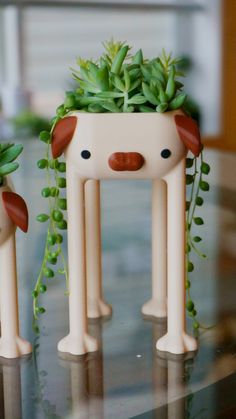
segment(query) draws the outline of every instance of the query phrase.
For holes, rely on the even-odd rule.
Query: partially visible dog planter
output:
[[[18,304],[17,287],[16,252],[15,241],[15,232],[17,225],[20,229],[27,233],[28,225],[28,212],[26,204],[22,197],[15,193],[9,175],[18,168],[19,164],[15,161],[23,149],[22,145],[0,143],[0,307],[1,327],[0,350],[0,357],[13,358],[28,354],[32,351],[30,343],[22,339],[19,335]]]
[[[31,344],[19,336],[18,304],[17,287],[16,249],[15,244],[15,231],[17,226],[26,233],[28,226],[28,213],[26,204],[22,197],[21,197],[13,191],[12,184],[8,177],[4,177],[3,185],[0,188],[0,299],[1,327],[0,350],[0,356],[7,358],[16,358],[22,355],[28,354],[32,352]]]
[[[157,349],[177,354],[197,350],[196,340],[186,334],[185,325],[185,180],[185,160],[188,149],[197,156],[201,149],[200,135],[196,122],[184,115],[181,110],[162,113],[124,113],[94,114],[74,112],[57,123],[52,134],[52,156],[57,159],[64,150],[67,167],[68,235],[69,281],[69,305],[70,333],[57,344],[60,351],[79,355],[99,349],[96,340],[87,334],[86,291],[86,279],[88,291],[88,317],[97,317],[109,314],[112,309],[102,300],[101,281],[101,253],[99,207],[99,180],[104,179],[151,179],[153,183],[153,226],[152,230],[153,240],[153,298],[143,306],[142,313],[159,317],[168,316],[168,332],[157,343]],[[166,255],[166,244],[168,251]]]

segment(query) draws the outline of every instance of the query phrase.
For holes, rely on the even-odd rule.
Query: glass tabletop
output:
[[[101,418],[110,419],[138,417],[143,418],[215,418],[222,411],[233,409],[235,388],[236,354],[235,259],[236,223],[235,218],[236,192],[234,184],[236,156],[207,150],[207,158],[212,167],[210,178],[211,188],[201,213],[205,221],[203,232],[203,246],[208,256],[207,260],[199,260],[192,278],[192,294],[197,307],[201,324],[215,327],[200,330],[198,353],[181,356],[162,355],[155,350],[155,342],[166,331],[166,322],[142,317],[141,306],[151,295],[151,183],[147,181],[102,181],[103,282],[105,299],[113,306],[113,314],[111,318],[89,321],[89,332],[100,341],[100,352],[80,357],[58,354],[57,343],[68,332],[68,300],[65,294],[65,283],[60,277],[48,281],[48,291],[42,299],[47,312],[41,318],[41,333],[37,338],[32,331],[32,302],[31,293],[40,267],[45,237],[45,228],[35,221],[37,213],[46,210],[46,202],[40,196],[40,189],[46,185],[41,171],[36,169],[36,162],[42,155],[42,145],[37,141],[29,140],[25,145],[25,152],[21,159],[20,169],[14,176],[15,190],[28,201],[30,213],[30,228],[28,236],[17,233],[19,299],[22,336],[34,343],[34,351],[31,356],[18,360],[1,359],[0,390],[0,403],[1,417],[12,419],[23,418]],[[188,332],[192,333],[190,320],[188,320]]]

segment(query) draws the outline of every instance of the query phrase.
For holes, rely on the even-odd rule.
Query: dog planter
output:
[[[101,279],[101,254],[99,200],[99,180],[104,179],[150,179],[153,183],[153,192],[152,205],[153,209],[152,248],[153,270],[153,298],[143,306],[142,313],[158,317],[168,317],[168,333],[157,341],[156,349],[177,354],[196,350],[197,346],[195,339],[187,335],[185,329],[185,160],[188,149],[198,156],[201,149],[199,130],[195,122],[178,110],[162,114],[154,113],[117,113],[95,114],[75,112],[59,121],[54,129],[52,137],[52,153],[54,158],[59,157],[64,150],[67,167],[68,233],[69,282],[69,311],[70,333],[57,344],[60,351],[78,355],[99,349],[96,340],[87,334],[87,306],[89,318],[111,314],[111,308],[102,300]],[[86,303],[86,287],[88,303]]]
[[[19,335],[18,306],[17,287],[16,255],[15,240],[15,231],[17,226],[26,233],[28,226],[28,214],[27,207],[24,200],[12,190],[9,180],[5,180],[5,184],[0,187],[0,303],[1,325],[0,352],[0,356],[7,358],[15,358],[32,352],[30,343],[22,339]]]

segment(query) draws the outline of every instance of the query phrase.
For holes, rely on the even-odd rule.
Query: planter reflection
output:
[[[21,377],[21,365],[29,360],[31,356],[29,355],[22,359],[17,359],[11,360],[0,358],[0,371],[1,383],[0,387],[2,391],[1,390],[0,402],[1,406],[0,407],[1,414],[3,414],[4,419],[20,419],[23,417],[22,406],[22,400]]]
[[[188,409],[188,397],[185,397],[188,391],[188,378],[189,363],[191,364],[196,354],[192,353],[179,355],[158,353],[153,353],[153,381],[154,405],[161,406],[158,410],[161,419],[181,419],[186,417],[187,413],[190,415],[191,413]],[[157,323],[153,325],[153,341],[155,342],[158,337],[162,334],[166,325]]]
[[[187,385],[185,378],[189,360],[195,355],[177,355],[166,354],[165,357],[157,355],[155,347],[156,340],[166,332],[166,321],[157,323],[152,322],[153,334],[153,352],[152,385],[153,403],[151,407],[155,409],[156,407],[161,419],[183,419],[188,409],[188,404],[185,396]],[[108,411],[105,415],[104,402],[107,397],[104,391],[103,360],[103,355],[101,351],[95,354],[90,354],[79,356],[75,356],[67,354],[60,354],[59,362],[62,367],[70,370],[71,411],[69,417],[72,419],[90,419],[88,418],[101,419],[112,413]],[[89,332],[101,342],[101,335],[102,329],[101,322],[97,320],[89,324]],[[125,388],[126,384],[124,381],[123,385]],[[136,395],[133,402],[135,404]],[[120,413],[116,412],[116,415]]]
[[[99,341],[101,350],[98,352],[92,354],[88,354],[80,356],[75,356],[61,353],[59,361],[60,365],[70,370],[71,411],[69,417],[72,419],[78,419],[93,418],[100,419],[104,418],[103,403],[104,392],[103,387],[103,365],[102,342],[102,322],[98,320],[90,321],[89,328],[91,335],[95,337]]]

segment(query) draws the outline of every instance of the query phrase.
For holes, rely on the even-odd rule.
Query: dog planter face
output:
[[[64,152],[67,164],[68,233],[68,248],[70,283],[69,305],[70,309],[70,334],[59,342],[58,350],[78,355],[98,349],[96,341],[87,334],[86,307],[89,318],[111,314],[111,308],[102,300],[101,281],[101,248],[99,194],[99,179],[151,179],[153,183],[152,208],[153,206],[152,286],[153,296],[141,309],[144,314],[164,318],[168,313],[168,333],[157,342],[157,349],[177,353],[182,353],[196,349],[196,341],[185,333],[185,157],[189,149],[197,156],[201,149],[200,135],[196,122],[184,115],[181,110],[162,114],[153,113],[115,114],[104,114],[74,113],[58,122],[53,132],[52,141],[52,152],[54,159]],[[168,261],[166,254],[166,245],[168,245]]]
[[[15,240],[15,232],[17,225],[22,231],[27,232],[28,226],[28,214],[27,207],[24,200],[17,194],[13,192],[8,180],[4,185],[0,187],[0,300],[1,322],[0,356],[7,358],[15,358],[19,356],[27,354],[31,352],[31,347],[30,343],[20,338],[19,333],[18,308],[17,285],[16,263]]]
[[[68,145],[65,152],[66,160],[69,160],[80,177],[87,179],[152,179],[163,178],[187,154],[185,144],[189,144],[189,148],[198,148],[199,146],[194,135],[193,142],[182,135],[183,141],[180,141],[176,126],[184,132],[190,119],[174,111],[162,114],[151,113],[117,114],[95,114],[83,113],[65,118],[59,122],[54,131],[54,140],[52,144],[52,154],[57,158],[64,150],[66,145]],[[192,132],[198,129],[192,120]],[[176,117],[178,123],[174,122]]]

